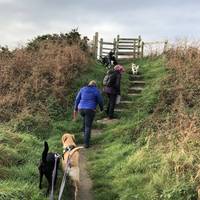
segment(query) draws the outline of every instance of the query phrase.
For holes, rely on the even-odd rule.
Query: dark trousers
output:
[[[115,109],[117,95],[115,94],[108,94],[109,101],[108,102],[107,110],[107,114],[109,118],[113,118],[114,114],[114,107]]]
[[[83,128],[84,138],[84,142],[85,146],[87,146],[88,148],[90,141],[91,131],[93,120],[95,115],[95,111],[91,109],[80,109],[80,113],[83,118]]]

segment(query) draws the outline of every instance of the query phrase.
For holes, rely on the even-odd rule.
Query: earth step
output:
[[[117,108],[113,110],[116,112],[126,112],[126,110],[124,109]]]
[[[145,81],[140,80],[136,80],[134,81],[133,82],[133,83],[138,84],[145,84]]]
[[[132,70],[131,70],[127,72],[128,74],[132,75],[134,75],[133,74]],[[138,74],[134,74],[135,75],[140,75],[142,73],[140,72],[136,73]]]
[[[138,93],[128,93],[127,95],[130,97],[139,96],[141,95]]]
[[[133,93],[139,93],[145,88],[139,87],[132,87],[128,89],[130,90],[129,91]]]
[[[139,91],[137,90],[141,91],[145,89],[142,87],[137,87],[135,86],[128,89],[130,90]]]
[[[121,101],[120,104],[131,104],[133,102],[131,101]]]
[[[92,135],[91,133],[92,137],[94,137],[98,136],[102,134],[102,129],[92,129]]]
[[[143,76],[141,75],[130,75],[129,79],[132,80],[142,80],[143,78]]]
[[[143,90],[145,88],[143,87],[139,87],[133,86],[135,87],[130,87],[129,90]]]
[[[130,81],[131,85],[136,86],[144,86],[145,85],[145,81],[139,80],[133,80],[135,81]]]
[[[100,120],[97,120],[97,123],[104,124],[111,124],[116,123],[120,121],[119,119],[112,119],[104,118]]]

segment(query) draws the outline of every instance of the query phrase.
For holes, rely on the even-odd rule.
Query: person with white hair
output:
[[[95,116],[96,110],[97,105],[99,105],[101,111],[103,111],[103,100],[102,96],[100,92],[96,86],[96,81],[92,80],[93,81],[90,81],[88,85],[81,88],[77,95],[75,100],[74,111],[74,119],[75,121],[77,114],[75,114],[79,111],[81,116],[83,117],[83,126],[84,140],[84,144],[85,148],[88,148],[90,144],[90,139],[91,131],[93,120]]]

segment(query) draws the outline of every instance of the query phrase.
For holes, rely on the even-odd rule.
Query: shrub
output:
[[[48,138],[51,134],[53,129],[53,125],[48,115],[44,113],[38,113],[34,115],[27,113],[23,113],[19,115],[15,123],[14,127],[15,131],[27,132],[32,134],[38,137],[39,138],[44,139]]]
[[[67,110],[68,102],[67,96],[70,95],[70,91],[73,80],[82,72],[86,69],[86,65],[88,61],[87,42],[86,37],[82,40],[77,30],[74,30],[68,34],[64,34],[56,35],[58,34],[40,36],[28,44],[27,47],[10,51],[6,49],[0,51],[0,83],[1,81],[0,90],[1,91],[0,98],[0,121],[8,121],[26,108],[31,108],[32,111],[43,109],[43,107],[49,107],[49,111],[51,112],[50,116],[52,116],[52,103],[55,105],[58,113],[56,115],[62,116],[61,109]],[[82,50],[84,45],[85,45],[84,51]]]

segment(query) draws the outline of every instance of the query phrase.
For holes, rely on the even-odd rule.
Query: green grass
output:
[[[64,119],[50,120],[44,116],[37,118],[37,116],[33,117],[25,114],[25,121],[23,119],[16,119],[7,124],[0,124],[0,152],[1,150],[0,159],[0,200],[25,200],[29,199],[34,200],[41,200],[46,199],[45,194],[47,186],[47,182],[45,178],[43,180],[43,189],[39,191],[39,179],[38,166],[42,153],[44,140],[48,140],[50,151],[62,154],[61,136],[66,132],[75,134],[77,143],[82,143],[82,121],[80,115],[76,122],[72,121],[73,106],[72,103],[74,100],[76,94],[83,85],[91,80],[96,80],[99,87],[101,87],[105,71],[104,67],[96,63],[90,63],[87,70],[77,78],[70,87],[69,92],[66,99],[71,99],[71,103]],[[59,171],[58,187],[59,187],[63,172]],[[37,129],[31,129],[37,122],[39,125]],[[40,121],[46,126],[45,131],[41,125]],[[65,190],[65,194],[70,200],[70,198]],[[15,122],[21,120],[19,124]],[[27,127],[30,128],[26,131],[25,131]],[[97,114],[97,118],[101,117]],[[95,127],[99,126],[94,124]],[[48,128],[48,122],[50,126]]]
[[[91,141],[93,145],[96,144],[95,150],[89,150],[89,169],[93,182],[94,200],[196,200],[195,184],[189,171],[183,176],[175,176],[173,162],[187,162],[189,166],[194,162],[192,157],[187,158],[176,149],[171,153],[158,148],[156,144],[156,135],[152,135],[150,131],[152,127],[149,121],[157,103],[159,103],[159,95],[162,80],[166,77],[167,73],[164,66],[165,60],[161,57],[154,59],[146,59],[138,60],[137,63],[141,66],[140,70],[144,77],[146,83],[145,88],[139,97],[129,98],[133,100],[131,104],[127,107],[129,112],[121,114],[119,123],[107,126],[100,125],[94,121],[93,128],[102,128],[104,133]],[[99,88],[101,88],[104,75],[106,71],[104,67],[96,63],[92,63],[89,67],[71,86],[66,98],[70,100],[71,104],[64,119],[55,119],[50,122],[51,126],[48,133],[45,128],[45,137],[42,137],[42,132],[33,133],[16,131],[12,124],[5,124],[0,126],[0,200],[43,200],[47,199],[44,195],[46,191],[47,182],[44,177],[43,190],[38,190],[39,178],[37,166],[41,157],[43,149],[43,143],[45,138],[49,142],[50,151],[55,151],[62,154],[61,136],[66,132],[74,133],[78,144],[82,144],[82,120],[80,116],[76,122],[72,121],[73,103],[76,94],[81,87],[90,80],[96,80]],[[127,95],[129,86],[129,75],[125,72],[122,79],[122,99],[127,99]],[[62,173],[63,172],[59,171],[58,177],[58,188],[60,184]],[[127,71],[130,71],[130,63],[124,63]],[[97,112],[96,119],[103,117],[103,113]],[[64,196],[68,196],[66,190]],[[106,104],[106,98],[104,95]]]
[[[144,77],[146,85],[140,97],[133,98],[133,102],[128,108],[128,114],[123,114],[120,123],[106,127],[103,135],[96,139],[96,143],[98,143],[100,147],[96,152],[90,152],[90,169],[91,175],[94,181],[94,188],[95,200],[168,200],[193,200],[197,199],[195,189],[195,185],[191,178],[189,173],[184,176],[177,177],[170,162],[171,158],[166,152],[156,148],[155,140],[149,137],[156,137],[149,132],[153,127],[148,128],[147,121],[151,116],[159,100],[159,94],[162,81],[167,75],[164,64],[164,58],[161,57],[153,60],[145,59],[137,61],[141,68],[140,70]],[[179,158],[179,151],[174,152],[174,156]],[[126,76],[123,83],[128,83],[128,77]],[[126,91],[128,84],[124,85]]]

